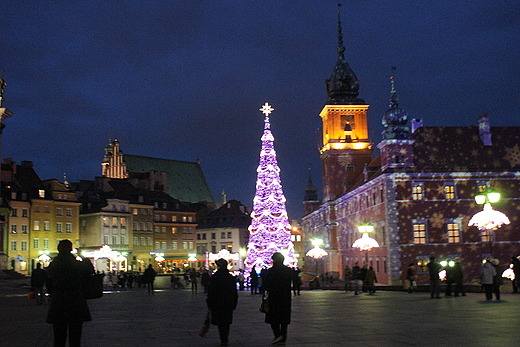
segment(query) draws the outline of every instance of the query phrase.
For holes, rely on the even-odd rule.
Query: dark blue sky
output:
[[[100,175],[104,148],[110,136],[117,135],[124,153],[189,161],[199,159],[215,199],[219,200],[223,188],[229,199],[236,199],[248,206],[252,205],[263,126],[263,115],[258,109],[267,101],[274,107],[271,122],[290,219],[301,218],[303,190],[307,182],[307,167],[312,164],[315,183],[321,189],[321,170],[318,151],[321,121],[318,115],[326,100],[325,78],[330,75],[337,59],[337,2],[308,0],[290,1],[269,0],[183,1],[85,1],[3,0],[0,4],[0,66],[7,84],[3,106],[13,111],[3,135],[2,157],[12,157],[15,161],[32,160],[41,179],[62,178],[65,170],[71,182]],[[381,118],[388,105],[390,67],[396,66],[396,86],[402,107],[414,118],[423,118],[425,126],[456,126],[476,124],[478,114],[488,111],[492,126],[520,125],[520,2],[516,0],[461,0],[415,1],[361,0],[347,2],[341,7],[346,59],[360,80],[360,97],[371,105],[368,113],[371,139],[376,145],[381,139]]]

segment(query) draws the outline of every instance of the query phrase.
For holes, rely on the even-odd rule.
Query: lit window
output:
[[[299,242],[301,241],[301,235],[296,235],[296,241]]]
[[[118,227],[118,218],[116,217],[112,217],[112,226],[116,227],[117,225]]]
[[[50,231],[50,221],[44,221],[44,231]]]
[[[177,221],[177,217],[178,216],[174,215],[173,214],[172,219],[173,222]]]
[[[481,241],[484,242],[492,242],[492,231],[487,229],[485,229],[481,231]]]
[[[447,225],[448,239],[448,243],[459,243],[460,241],[460,235],[459,224],[455,223],[448,223]]]
[[[415,200],[422,200],[423,198],[423,186],[421,185],[414,185],[412,188],[412,199]]]
[[[416,244],[425,244],[426,242],[426,225],[423,223],[419,223],[417,224],[413,224],[413,243]]]
[[[108,217],[102,217],[103,225],[104,227],[108,227],[109,225]]]
[[[39,197],[41,198],[45,198],[45,190],[40,189],[39,192]]]
[[[132,214],[134,215],[138,215],[138,209],[137,208],[133,208],[132,210]]]
[[[125,217],[121,217],[120,219],[120,223],[121,227],[126,227],[126,219]]]
[[[453,185],[445,185],[444,189],[445,193],[445,198],[450,200],[455,198],[455,186]]]
[[[171,230],[172,234],[176,234],[177,232],[177,228],[176,227],[172,227]]]
[[[187,217],[186,216],[182,216],[182,222],[186,222],[187,221]]]
[[[419,259],[417,262],[417,264],[419,268],[419,272],[428,272],[428,270],[427,263],[428,265],[428,260],[424,259]]]
[[[188,222],[192,222],[193,221],[193,217],[192,216],[188,216]]]
[[[11,232],[12,234],[16,234],[17,232],[17,225],[11,225]]]

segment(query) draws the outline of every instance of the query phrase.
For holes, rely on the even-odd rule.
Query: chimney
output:
[[[492,146],[492,142],[490,129],[490,125],[489,118],[487,113],[484,113],[479,116],[478,120],[479,124],[479,135],[482,142],[484,146]]]

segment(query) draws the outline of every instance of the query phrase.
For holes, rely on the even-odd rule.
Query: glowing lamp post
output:
[[[488,192],[488,193],[475,196],[475,201],[479,204],[484,204],[483,211],[476,213],[470,220],[468,224],[470,226],[476,226],[479,230],[488,232],[491,256],[493,256],[493,232],[499,229],[503,225],[511,224],[508,217],[503,213],[492,208],[491,203],[497,203],[500,199],[500,193],[492,192]]]
[[[373,232],[374,228],[373,226],[367,223],[358,226],[358,230],[362,233],[362,237],[356,240],[352,246],[354,248],[359,248],[360,251],[366,251],[366,263],[368,267],[368,253],[372,248],[379,247],[378,242],[374,239],[368,236],[368,232]]]
[[[323,242],[321,239],[316,239],[311,242],[314,246],[314,248],[313,248],[306,253],[306,256],[311,257],[315,259],[316,269],[316,276],[318,276],[318,259],[320,259],[328,255],[328,253],[324,250],[319,247]]]

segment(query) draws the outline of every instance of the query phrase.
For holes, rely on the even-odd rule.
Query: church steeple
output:
[[[382,123],[384,127],[382,134],[384,139],[408,139],[410,136],[410,131],[407,125],[408,121],[408,115],[403,109],[399,108],[398,101],[399,100],[397,94],[395,87],[394,77],[393,74],[390,78],[391,82],[391,88],[389,109],[385,113],[382,119]],[[396,70],[393,67],[392,70]]]
[[[346,61],[344,53],[346,49],[343,43],[343,38],[340,14],[341,14],[339,6],[338,9],[338,45],[337,49],[338,57],[337,61],[331,76],[326,81],[328,99],[326,103],[328,105],[362,105],[366,103],[363,100],[357,97],[359,93],[359,81],[357,77]]]

